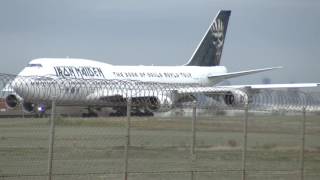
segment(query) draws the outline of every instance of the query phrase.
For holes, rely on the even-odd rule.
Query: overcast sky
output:
[[[320,68],[320,0],[247,0],[195,0],[191,1],[183,0],[163,0],[159,1],[145,0],[133,1],[107,0],[29,0],[0,0],[0,72],[15,74],[19,72],[31,59],[43,57],[68,57],[93,59],[112,64],[125,65],[178,65],[183,64],[188,60],[219,9],[228,9],[232,10],[221,63],[231,71],[236,71],[273,66],[283,66],[283,69],[235,79],[231,82],[239,84],[260,83],[262,78],[271,77],[273,83],[300,82],[319,82]]]

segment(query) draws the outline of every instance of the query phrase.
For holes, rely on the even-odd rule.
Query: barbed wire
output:
[[[318,92],[306,92],[299,90],[264,90],[259,93],[252,96],[252,100],[251,107],[254,110],[277,111],[301,111],[305,107],[306,111],[313,112],[318,112],[320,109],[320,93]]]
[[[241,109],[248,102],[253,110],[276,111],[301,111],[303,107],[308,111],[320,111],[320,93],[298,91],[297,89],[291,90],[263,90],[252,92],[247,89],[226,87],[212,86],[201,84],[191,84],[143,82],[134,80],[102,79],[89,79],[59,78],[52,76],[21,76],[6,74],[0,74],[0,80],[1,96],[8,107],[13,108],[21,104],[24,110],[30,112],[42,107],[50,108],[51,101],[54,100],[57,105],[69,106],[116,107],[119,109],[126,107],[126,103],[130,98],[132,107],[146,111],[153,112],[165,112],[178,107],[193,107],[196,100],[196,106],[200,108],[216,107],[222,109]]]

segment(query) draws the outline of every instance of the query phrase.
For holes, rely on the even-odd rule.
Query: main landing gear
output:
[[[153,116],[154,114],[154,113],[150,111],[145,108],[141,110],[142,109],[136,108],[135,108],[131,110],[131,116]],[[116,111],[112,113],[110,113],[110,116],[115,116],[117,117],[122,116],[126,116],[127,114],[127,108],[125,107],[116,107],[112,109]]]
[[[98,116],[97,112],[92,108],[90,107],[86,108],[88,109],[88,113],[82,113],[82,117],[98,117]]]

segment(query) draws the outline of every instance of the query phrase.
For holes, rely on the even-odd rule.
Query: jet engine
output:
[[[23,102],[22,106],[24,111],[30,113],[35,112],[41,114],[45,113],[45,112],[49,107],[50,109],[50,107],[42,103],[38,104],[35,104],[31,102]]]
[[[23,102],[22,106],[24,111],[30,113],[35,111],[35,105],[33,103],[29,102]]]
[[[9,95],[8,95],[5,99],[6,106],[11,109],[14,108],[18,106],[20,102],[20,98],[16,95],[15,94],[11,94]]]
[[[236,90],[234,91],[230,91],[224,94],[223,99],[226,105],[230,106],[237,107],[245,105],[248,101],[248,97],[246,93],[240,90]]]
[[[146,102],[145,101],[145,106],[148,111],[153,112],[164,112],[168,111],[172,109],[173,104],[172,99],[166,96],[162,96],[160,97],[152,97],[148,98]]]

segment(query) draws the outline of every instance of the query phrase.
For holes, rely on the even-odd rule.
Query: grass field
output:
[[[241,172],[243,117],[229,117],[215,116],[210,118],[206,117],[198,117],[196,125],[196,155],[193,162],[190,153],[190,148],[192,140],[191,125],[191,118],[174,117],[176,118],[131,118],[129,157],[129,179],[141,180],[148,179],[190,179],[192,169],[195,179],[241,179]],[[54,179],[121,179],[124,165],[124,149],[126,129],[126,118],[99,118],[93,119],[71,118],[57,118],[56,122],[53,167]],[[248,123],[248,146],[247,159],[248,179],[299,179],[299,158],[301,143],[300,129],[301,125],[301,116],[251,116]],[[46,179],[47,167],[49,126],[48,119],[14,118],[9,119],[1,118],[0,123],[0,179]],[[305,173],[305,179],[320,179],[320,116],[308,116],[306,126]]]

